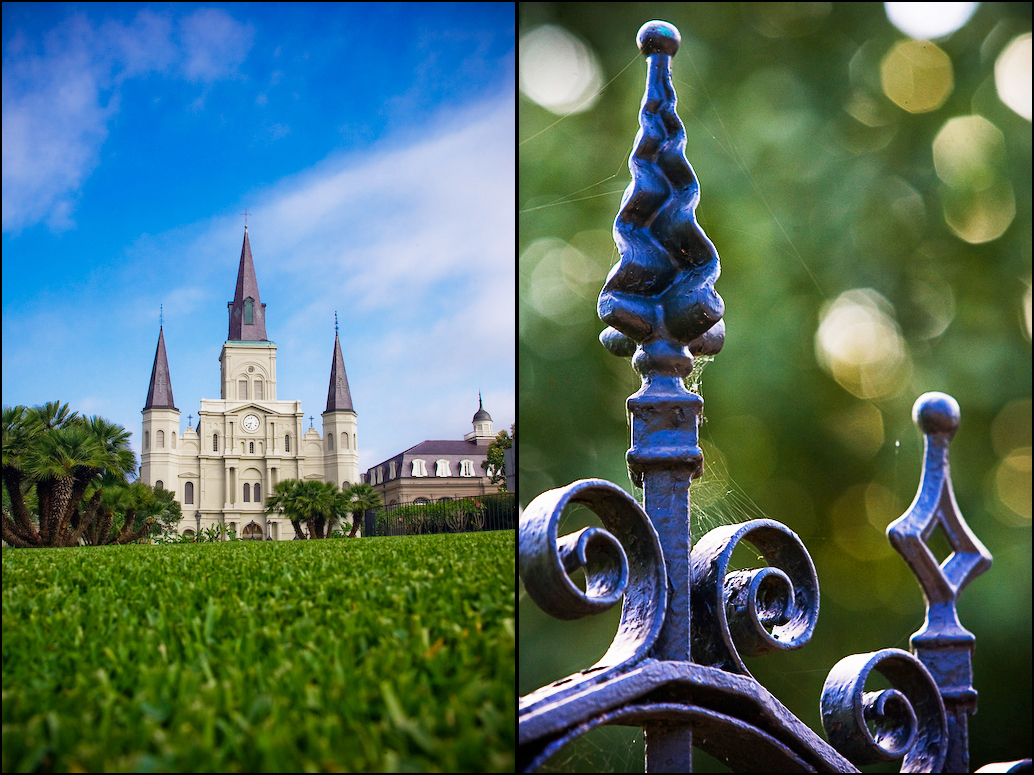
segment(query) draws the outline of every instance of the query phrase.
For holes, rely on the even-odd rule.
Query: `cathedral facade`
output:
[[[246,226],[234,298],[228,305],[228,335],[221,352],[221,398],[201,400],[196,429],[189,424],[180,436],[180,411],[175,407],[164,338],[161,328],[143,416],[140,481],[173,491],[184,515],[177,531],[184,535],[216,525],[247,539],[293,540],[294,533],[290,520],[264,514],[265,500],[277,482],[286,479],[329,481],[343,489],[359,481],[357,416],[353,406],[337,332],[331,362],[327,406],[322,415],[323,436],[313,428],[305,429],[301,402],[277,399],[276,344],[266,336],[265,306],[260,299],[248,234]]]

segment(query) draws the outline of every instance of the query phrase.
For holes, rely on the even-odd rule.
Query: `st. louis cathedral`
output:
[[[218,524],[244,538],[293,539],[295,534],[288,519],[264,515],[264,500],[278,480],[291,479],[330,481],[343,488],[359,481],[357,416],[353,406],[338,337],[335,333],[326,409],[322,414],[323,437],[314,428],[305,429],[301,401],[277,400],[276,343],[268,339],[265,324],[265,304],[261,302],[246,226],[234,298],[228,305],[228,336],[221,349],[221,399],[202,399],[196,428],[188,426],[179,438],[180,411],[175,407],[164,338],[161,328],[142,421],[141,482],[173,491],[184,512],[178,532],[186,533]]]

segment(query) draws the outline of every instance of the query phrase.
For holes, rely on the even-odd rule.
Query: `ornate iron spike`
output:
[[[960,417],[959,405],[950,395],[932,392],[918,397],[913,408],[913,420],[925,438],[924,465],[918,492],[907,512],[888,526],[887,534],[891,543],[902,555],[916,576],[926,600],[926,619],[922,628],[912,635],[910,642],[914,653],[927,667],[937,683],[945,704],[949,742],[945,771],[969,772],[968,716],[976,712],[977,693],[972,684],[972,655],[976,637],[960,624],[956,606],[958,598],[967,584],[991,566],[992,556],[972,532],[959,511],[951,485],[948,447],[958,428]],[[937,528],[942,529],[954,552],[940,565],[926,542]]]

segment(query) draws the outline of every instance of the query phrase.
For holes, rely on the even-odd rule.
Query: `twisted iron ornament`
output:
[[[632,441],[626,457],[631,482],[643,488],[642,507],[616,485],[599,479],[583,480],[539,495],[520,516],[520,572],[530,597],[547,613],[565,620],[605,611],[624,597],[619,631],[604,657],[593,666],[520,698],[518,768],[531,772],[571,740],[602,724],[638,725],[645,730],[647,771],[691,771],[694,745],[740,770],[857,771],[857,765],[902,758],[902,771],[963,771],[969,765],[964,723],[975,707],[970,660],[973,638],[958,622],[955,604],[963,587],[990,564],[990,557],[958,513],[948,476],[947,445],[958,424],[958,404],[944,394],[926,394],[917,401],[913,415],[927,441],[923,479],[910,510],[888,528],[888,537],[916,573],[928,602],[927,623],[911,638],[915,655],[893,648],[841,659],[828,674],[820,701],[826,744],[752,677],[741,658],[805,646],[814,631],[819,609],[818,583],[813,562],[797,534],[769,518],[715,528],[691,546],[689,484],[701,474],[703,461],[697,435],[702,399],[684,386],[695,356],[717,354],[724,340],[723,303],[713,287],[721,271],[717,252],[695,219],[700,185],[685,155],[686,135],[677,113],[670,66],[681,37],[672,25],[654,20],[642,26],[636,40],[649,65],[639,118],[640,128],[628,163],[632,177],[613,227],[619,257],[598,297],[598,314],[607,325],[599,340],[615,355],[630,357],[643,385],[627,401]],[[605,524],[558,538],[560,515],[572,503],[586,504]],[[732,553],[742,540],[755,546],[769,566],[749,571],[728,571]],[[924,542],[939,525],[955,551],[940,567]],[[882,674],[892,688],[868,693],[864,686],[873,671]],[[569,578],[579,567],[585,570],[585,592]]]

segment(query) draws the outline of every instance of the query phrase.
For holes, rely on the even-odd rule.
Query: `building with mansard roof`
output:
[[[426,440],[368,469],[363,479],[382,495],[384,504],[425,503],[483,495],[500,491],[498,485],[492,484],[489,475],[481,465],[487,459],[488,446],[494,438],[491,416],[484,408],[479,395],[479,408],[472,420],[473,430],[465,435],[462,440]]]
[[[181,535],[216,525],[248,538],[294,539],[294,532],[289,520],[264,515],[265,500],[274,485],[284,479],[330,481],[343,488],[359,481],[357,416],[351,398],[339,338],[335,332],[326,410],[322,414],[322,435],[312,427],[305,429],[301,401],[281,400],[277,397],[276,343],[267,339],[266,306],[261,300],[246,226],[234,297],[228,304],[228,335],[220,354],[221,390],[220,399],[202,399],[196,428],[188,426],[179,437],[180,411],[175,406],[163,332],[161,328],[143,415],[140,481],[173,491],[182,509]]]

